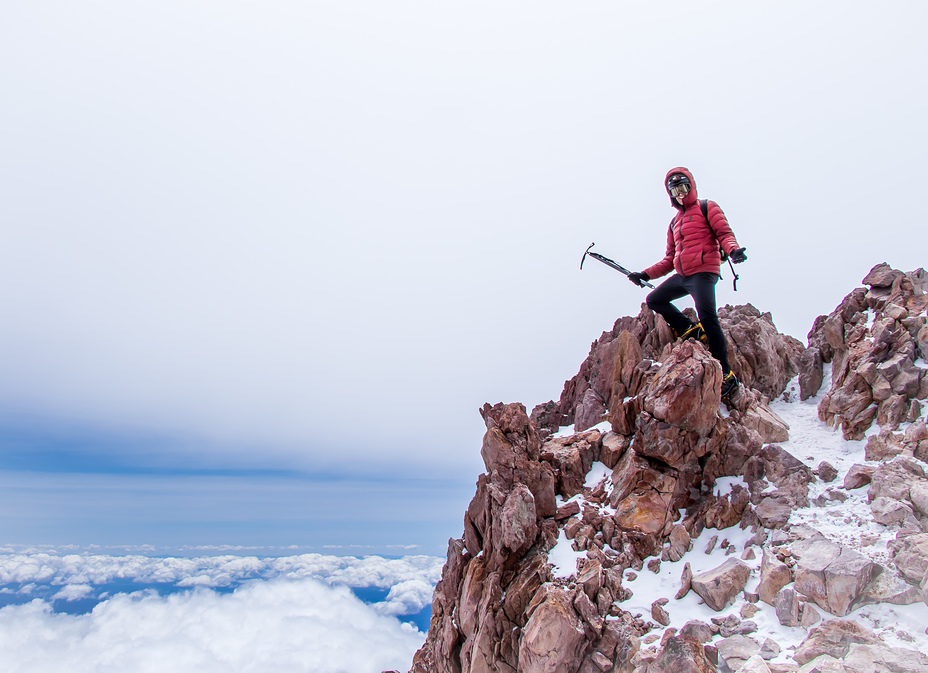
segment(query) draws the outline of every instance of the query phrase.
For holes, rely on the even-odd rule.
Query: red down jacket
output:
[[[718,275],[721,262],[720,247],[728,254],[739,247],[735,237],[721,208],[713,201],[707,202],[708,223],[702,212],[693,176],[687,168],[677,167],[668,171],[665,181],[673,174],[679,173],[687,176],[692,188],[684,198],[682,206],[671,197],[672,205],[680,211],[672,220],[668,230],[665,258],[643,271],[651,279],[658,278],[674,270],[685,277],[702,272],[709,272]]]

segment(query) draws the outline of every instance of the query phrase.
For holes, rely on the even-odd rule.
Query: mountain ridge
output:
[[[928,606],[928,439],[922,402],[928,395],[928,318],[928,274],[922,269],[905,274],[884,263],[875,266],[833,312],[815,319],[806,345],[777,331],[771,315],[748,305],[722,308],[718,313],[729,343],[729,362],[744,387],[728,408],[720,405],[721,368],[702,345],[694,341],[674,342],[670,327],[644,305],[638,317],[623,317],[593,344],[577,375],[566,382],[560,397],[527,412],[521,403],[485,405],[480,411],[487,427],[480,453],[488,470],[478,477],[476,492],[464,516],[464,536],[449,541],[447,560],[434,594],[429,632],[410,673],[544,672],[549,673],[657,673],[661,671],[928,671],[928,658],[859,623],[862,605]],[[803,433],[842,431],[834,461],[810,465],[781,446],[791,444],[789,424],[777,412],[814,401],[818,419],[800,420]],[[623,608],[643,601],[638,587],[661,575],[661,565],[685,564],[675,595],[646,596],[650,614]],[[809,525],[808,510],[851,510],[845,528]],[[855,525],[886,547],[872,559],[862,536],[846,541]],[[671,613],[707,611],[715,616],[672,627]],[[785,649],[771,636],[760,642],[758,622],[774,636],[799,643]],[[713,529],[719,533],[703,550],[694,545]],[[845,456],[860,450],[862,462],[846,464]],[[707,569],[707,558],[723,562]]]

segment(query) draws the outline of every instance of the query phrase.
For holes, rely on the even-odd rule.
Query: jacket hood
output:
[[[668,171],[664,179],[665,189],[672,204],[677,210],[682,210],[692,205],[698,201],[697,190],[695,180],[691,172],[686,167],[675,167]],[[684,202],[682,206],[676,202],[677,201],[670,196],[669,189],[667,189],[667,181],[672,174],[683,174],[689,179],[691,187],[690,191],[684,198]]]

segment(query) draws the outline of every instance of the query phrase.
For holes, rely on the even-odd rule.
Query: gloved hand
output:
[[[644,287],[643,281],[649,281],[650,279],[646,273],[642,272],[633,272],[628,275],[629,280],[633,283],[639,287]]]
[[[748,259],[745,253],[746,247],[742,247],[734,250],[730,253],[730,257],[733,262],[737,264],[743,263]]]

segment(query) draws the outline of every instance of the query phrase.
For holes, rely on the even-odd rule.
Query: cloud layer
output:
[[[41,601],[0,609],[0,663],[6,673],[99,673],[132,671],[139,673],[229,673],[233,672],[318,673],[376,673],[391,669],[406,670],[425,635],[363,603],[344,587],[332,587],[314,580],[279,580],[250,582],[227,595],[204,589],[163,597],[148,592],[118,595],[98,605],[89,615],[52,614],[48,604]]]
[[[433,589],[440,576],[443,559],[415,555],[398,559],[339,557],[312,554],[275,558],[225,556],[188,558],[165,558],[79,554],[20,553],[0,555],[0,583],[6,596],[20,602],[41,594],[49,597],[0,608],[0,664],[5,672],[56,673],[63,670],[100,673],[111,671],[245,672],[282,671],[331,673],[406,670],[425,637],[415,627],[398,619],[419,613],[430,604]],[[52,601],[71,602],[104,597],[88,614],[63,614],[52,611]],[[386,594],[381,601],[363,602],[351,589],[378,589]],[[109,596],[110,585],[128,583],[146,587]]]

